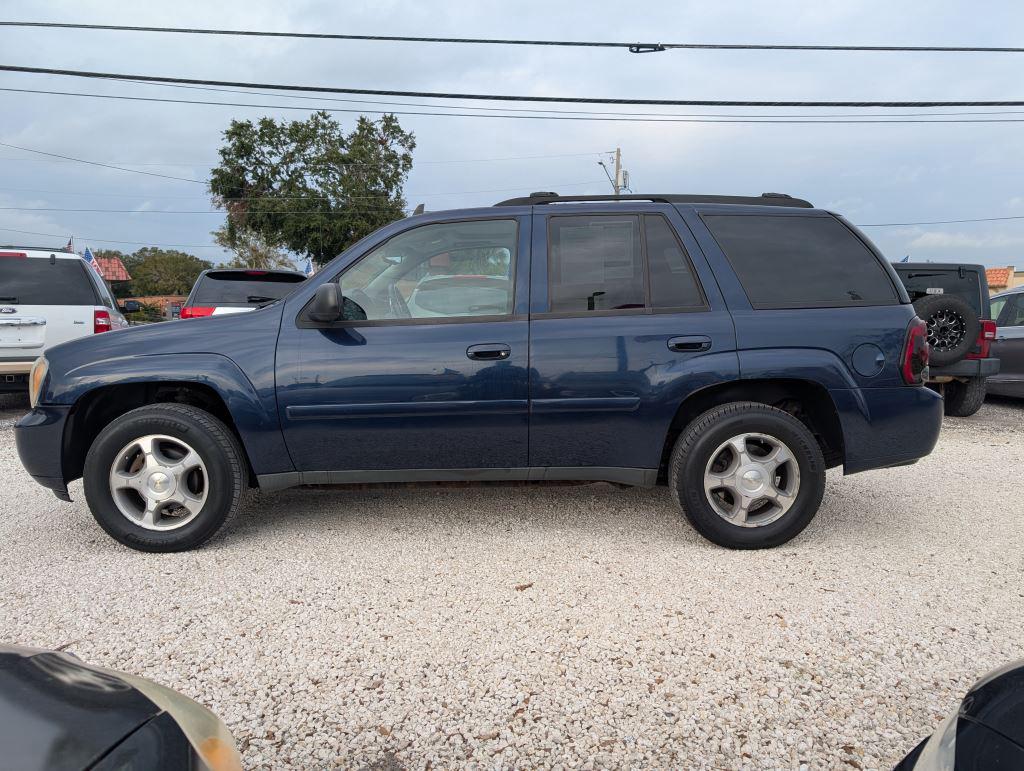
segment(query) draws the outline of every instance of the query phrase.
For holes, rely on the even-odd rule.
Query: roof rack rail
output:
[[[813,208],[813,204],[805,200],[793,197],[783,193],[764,193],[759,196],[741,196],[682,194],[636,194],[614,195],[583,195],[561,196],[554,192],[534,192],[528,196],[509,199],[499,202],[494,206],[518,206],[581,202],[647,201],[659,203],[681,203],[734,204]]]

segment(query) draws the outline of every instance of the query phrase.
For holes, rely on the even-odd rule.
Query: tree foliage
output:
[[[144,247],[129,255],[119,255],[132,278],[128,291],[133,296],[174,295],[187,295],[201,271],[214,267],[211,263],[188,253],[175,250],[166,250],[155,247]]]
[[[385,115],[376,121],[360,116],[353,132],[346,134],[339,123],[326,112],[316,112],[306,121],[277,121],[268,117],[257,121],[233,121],[225,132],[220,165],[212,170],[210,188],[216,205],[227,210],[226,237],[235,240],[239,229],[258,234],[266,244],[277,244],[322,264],[366,235],[404,215],[405,202],[401,190],[411,168],[415,137],[402,129],[395,115]]]
[[[278,246],[267,242],[259,232],[243,227],[231,228],[226,224],[212,233],[216,243],[234,252],[234,257],[226,263],[226,267],[237,268],[247,268],[259,270],[284,269],[295,269],[295,265],[285,252]]]

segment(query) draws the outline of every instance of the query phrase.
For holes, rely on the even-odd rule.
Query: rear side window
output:
[[[589,215],[585,216],[554,216],[549,219],[549,308],[552,313],[567,313],[639,309],[696,308],[704,306],[704,299],[687,256],[668,222],[659,215],[636,216]]]
[[[90,269],[79,259],[55,258],[52,263],[48,258],[0,257],[0,303],[14,305],[63,305],[94,306],[97,302],[96,294],[86,271]]]
[[[192,304],[200,306],[212,306],[228,304],[251,305],[259,304],[282,298],[304,281],[304,277],[297,275],[268,273],[264,274],[241,272],[225,272],[212,271],[201,278],[196,288]]]
[[[759,309],[832,307],[897,304],[899,299],[891,278],[875,256],[847,227],[833,217],[816,217],[756,215],[705,215],[704,221],[728,259],[743,287],[752,306]]]

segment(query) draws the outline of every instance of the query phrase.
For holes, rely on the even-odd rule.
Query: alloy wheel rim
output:
[[[206,501],[208,493],[208,473],[203,459],[190,445],[180,439],[165,435],[154,434],[140,437],[124,446],[112,463],[109,476],[109,485],[112,498],[120,513],[134,524],[148,530],[165,531],[181,528],[198,516]]]
[[[800,487],[800,470],[796,457],[787,445],[776,437],[761,433],[743,433],[734,436],[721,444],[710,457],[704,473],[704,490],[707,501],[718,515],[732,524],[743,527],[759,527],[767,525],[781,518],[795,503]]]
[[[951,350],[958,346],[966,333],[966,322],[962,315],[950,310],[939,310],[929,318],[926,325],[928,342],[931,347],[941,351]]]

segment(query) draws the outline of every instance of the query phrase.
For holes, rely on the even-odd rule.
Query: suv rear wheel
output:
[[[139,408],[117,418],[99,434],[87,454],[83,476],[85,495],[91,512],[102,528],[122,544],[141,551],[166,552],[195,548],[217,535],[238,511],[247,485],[242,452],[235,435],[217,418],[198,408],[177,404],[162,404]]]
[[[813,435],[803,423],[788,413],[767,405],[753,402],[734,402],[715,407],[696,418],[681,434],[672,453],[669,469],[671,491],[689,521],[702,536],[719,545],[739,549],[767,548],[785,543],[800,533],[817,513],[824,493],[825,465],[821,450]]]
[[[943,385],[944,412],[946,416],[965,417],[973,415],[980,409],[984,402],[986,395],[986,377],[972,377],[964,381],[954,380]]]

